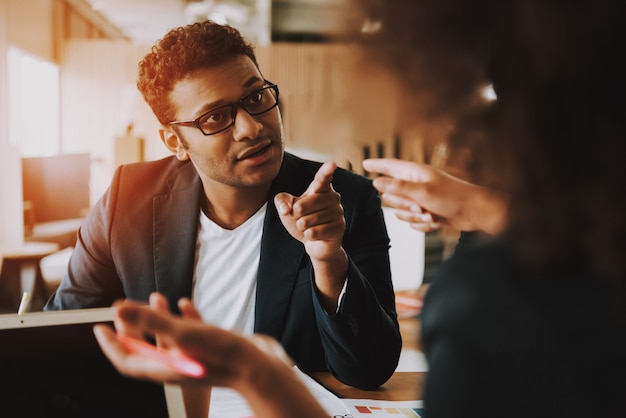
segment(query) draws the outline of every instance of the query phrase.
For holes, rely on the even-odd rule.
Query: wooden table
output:
[[[31,310],[40,310],[46,302],[46,289],[39,265],[42,258],[59,250],[59,245],[55,243],[41,242],[27,242],[17,246],[0,248],[0,298],[0,309],[3,313],[12,312],[17,312],[23,292],[31,293]]]
[[[368,399],[394,401],[403,401],[418,400],[422,398],[423,385],[426,377],[426,372],[395,372],[389,380],[380,388],[376,390],[361,390],[341,383],[328,372],[310,373],[315,380],[339,397],[350,399]],[[399,320],[400,328],[403,340],[403,348],[408,349],[422,350],[419,342],[420,322],[418,316],[411,316]]]
[[[318,373],[311,373],[311,377],[336,395],[341,398],[354,399],[368,399],[394,401],[402,401],[417,400],[421,399],[423,384],[426,376],[426,372],[396,372],[392,376],[382,387],[376,390],[361,390],[344,384],[340,382],[327,372],[322,372]]]

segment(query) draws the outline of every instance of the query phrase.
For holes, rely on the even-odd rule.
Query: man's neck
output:
[[[222,228],[231,230],[236,228],[244,223],[262,207],[268,201],[269,185],[264,188],[230,188],[226,190],[208,190],[204,187],[204,196],[201,197],[201,207],[206,216]]]

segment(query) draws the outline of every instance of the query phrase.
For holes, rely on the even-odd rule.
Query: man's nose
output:
[[[237,106],[235,116],[235,120],[233,132],[233,136],[236,141],[247,139],[255,139],[261,131],[263,124],[257,120],[254,116],[250,115],[245,109],[240,106]]]

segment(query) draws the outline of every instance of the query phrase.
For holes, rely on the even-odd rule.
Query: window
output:
[[[8,70],[9,138],[10,142],[18,146],[22,157],[38,157],[56,155],[60,152],[59,71],[58,66],[40,58],[13,47],[8,48]]]

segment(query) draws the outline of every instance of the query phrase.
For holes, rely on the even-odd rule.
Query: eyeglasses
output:
[[[279,91],[278,86],[266,80],[264,80],[267,85],[260,89],[244,97],[235,103],[222,106],[211,110],[203,114],[193,121],[177,121],[169,122],[169,125],[188,126],[197,128],[206,136],[213,135],[224,131],[234,125],[239,106],[252,116],[257,116],[269,111],[278,105]]]

